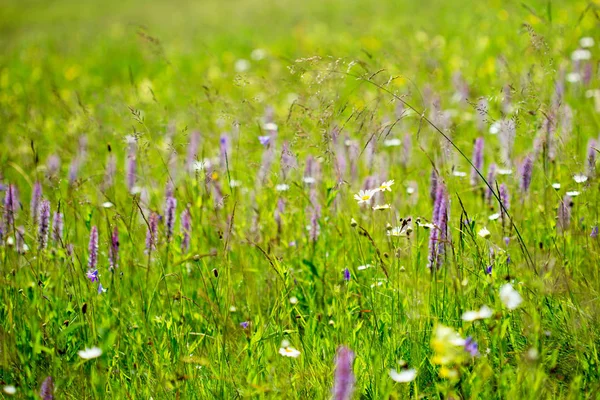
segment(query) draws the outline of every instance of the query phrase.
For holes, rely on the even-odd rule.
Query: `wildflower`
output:
[[[593,227],[590,236],[591,238],[596,239],[598,237],[599,229],[597,225]]]
[[[390,370],[390,378],[396,382],[403,383],[407,383],[413,381],[416,377],[417,373],[417,369],[403,369],[399,372],[394,369]]]
[[[353,218],[352,217],[350,223],[351,227],[356,227],[358,225],[357,221]]]
[[[465,359],[465,347],[466,340],[461,337],[458,333],[451,328],[441,325],[437,325],[432,336],[432,348],[435,354],[432,360],[433,363],[441,366],[440,375],[444,378],[457,379],[458,373],[455,368],[456,365],[460,365]]]
[[[504,224],[506,220],[507,216],[507,211],[510,207],[510,195],[509,195],[507,186],[503,183],[499,186],[499,197],[501,202],[500,209],[500,213]]]
[[[191,216],[189,208],[189,204],[181,215],[181,228],[183,235],[181,246],[182,246],[182,251],[186,252],[189,250],[191,235]]]
[[[149,218],[145,244],[146,252],[149,253],[153,250],[156,249],[156,245],[158,241],[158,216],[154,211]]]
[[[104,189],[108,189],[114,185],[114,177],[116,173],[116,158],[114,154],[109,154],[105,170],[104,183],[103,185]]]
[[[87,348],[83,350],[78,351],[78,354],[82,359],[87,360],[97,358],[101,356],[103,352],[100,348],[96,347],[91,347],[93,348]]]
[[[13,226],[18,204],[18,199],[17,190],[13,184],[9,184],[6,189],[4,205],[4,215],[5,229],[9,230]]]
[[[434,167],[430,175],[430,197],[433,202],[435,202],[437,191],[438,180],[439,178],[437,172]]]
[[[392,208],[390,204],[384,204],[382,205],[377,205],[372,207],[372,209],[376,211],[380,210],[384,210]]]
[[[570,226],[571,210],[572,202],[571,197],[567,194],[563,198],[558,207],[557,216],[557,228],[561,231],[565,231]]]
[[[576,174],[578,175],[574,175],[573,178],[576,183],[585,183],[588,179],[588,177],[584,175],[580,174]]]
[[[129,144],[128,154],[127,154],[125,170],[126,168],[126,185],[129,192],[132,193],[136,183],[136,168],[137,170],[136,161],[136,148],[135,141],[131,141]]]
[[[53,216],[52,229],[52,239],[55,243],[59,243],[62,241],[63,231],[63,214],[58,211],[55,211]]]
[[[531,182],[532,178],[533,164],[533,159],[529,154],[524,160],[521,165],[520,172],[520,187],[522,192],[524,193],[528,192]]]
[[[296,305],[298,302],[298,301],[297,297],[293,296],[289,298],[289,300],[292,305]]]
[[[247,329],[249,326],[249,321],[244,321],[239,324],[242,329]]]
[[[499,133],[500,131],[501,123],[500,121],[496,121],[490,125],[489,132],[490,134],[495,135]]]
[[[443,183],[439,182],[437,185],[437,192],[435,198],[432,222],[434,227],[430,232],[429,245],[428,268],[440,268],[442,263],[442,258],[445,252],[445,247],[447,239],[448,201],[446,189]]]
[[[521,304],[523,300],[521,296],[513,287],[510,283],[506,283],[501,287],[499,292],[500,298],[503,303],[509,310],[513,310],[517,308]]]
[[[315,183],[316,181],[316,179],[312,177],[308,176],[304,176],[306,177],[303,177],[303,182],[307,184],[307,185],[311,185]]]
[[[38,238],[39,248],[42,250],[46,248],[48,241],[48,235],[50,220],[50,202],[47,200],[43,200],[39,208],[38,234]]]
[[[475,142],[473,151],[472,162],[473,166],[471,170],[471,175],[470,182],[472,186],[476,185],[479,179],[479,175],[477,171],[481,171],[483,167],[483,157],[484,141],[483,137],[478,137]]]
[[[386,147],[397,147],[402,145],[402,141],[400,139],[396,138],[392,138],[384,140],[383,145]]]
[[[189,173],[193,173],[196,169],[196,164],[200,139],[200,132],[195,131],[191,134],[187,149],[186,165],[186,169]]]
[[[92,283],[97,281],[99,280],[98,275],[98,270],[96,269],[94,270],[88,270],[88,273],[87,271],[86,276]]]
[[[175,225],[176,215],[176,208],[177,202],[176,198],[172,196],[168,196],[166,200],[165,211],[165,216],[166,236],[168,242],[172,238],[174,225]]]
[[[310,238],[312,242],[316,242],[317,239],[320,233],[320,229],[319,220],[321,216],[321,207],[318,202],[316,189],[312,188],[310,195],[311,202],[309,207],[310,211]]]
[[[98,257],[98,234],[97,227],[93,226],[91,229],[88,250],[89,250],[88,263],[88,268],[92,270],[96,269],[97,265]]]
[[[387,191],[392,192],[391,187],[394,183],[394,180],[390,180],[382,183],[380,185],[377,190],[382,192]]]
[[[488,216],[488,220],[493,221],[498,219],[499,217],[500,219],[501,214],[499,213],[495,213]]]
[[[289,190],[289,185],[285,184],[279,184],[275,186],[276,191],[281,192]]]
[[[343,272],[343,279],[346,281],[350,281],[351,277],[351,274],[349,269],[347,268],[345,268]]]
[[[38,217],[40,205],[40,203],[42,195],[42,188],[40,182],[38,181],[39,182],[35,182],[32,194],[31,202],[30,207],[31,205],[31,218],[34,222],[38,221]]]
[[[7,394],[9,395],[13,395],[16,394],[16,387],[12,385],[7,385],[3,387],[3,391]]]
[[[513,163],[511,159],[516,135],[516,125],[514,120],[510,119],[505,119],[501,121],[499,132],[499,139],[501,147],[500,148],[502,162],[507,166],[509,166]]]
[[[297,162],[295,157],[291,150],[289,149],[289,145],[287,141],[282,144],[282,150],[280,160],[280,167],[283,179],[287,179],[290,170],[297,167]]]
[[[594,47],[595,43],[594,39],[591,37],[582,37],[581,39],[580,37],[579,43],[582,48],[589,48]]]
[[[374,267],[370,264],[366,264],[364,265],[359,266],[356,268],[360,271],[361,270],[363,270]]]
[[[498,169],[497,172],[500,175],[512,175],[512,169]]]
[[[551,185],[555,190],[559,190],[561,188],[561,184],[559,183],[554,183]]]
[[[53,177],[57,173],[60,168],[60,158],[56,155],[52,155],[48,157],[47,164],[47,169],[49,176]]]
[[[576,197],[580,195],[581,193],[578,191],[570,191],[566,192],[566,195],[570,197]]]
[[[589,50],[583,49],[577,49],[571,53],[571,60],[574,61],[585,61],[590,59],[591,57],[591,53]]]
[[[107,290],[103,287],[101,283],[99,283],[98,290],[98,294],[101,294],[106,292]]]
[[[485,272],[487,275],[491,275],[492,273],[493,267],[494,266],[490,265],[485,268]]]
[[[473,357],[479,356],[478,345],[473,339],[470,335],[465,341],[464,347],[465,351],[471,355]]]
[[[462,320],[470,322],[473,321],[477,320],[490,318],[492,316],[493,312],[490,308],[484,305],[479,310],[475,311],[468,311],[462,314]]]
[[[300,356],[301,352],[294,348],[289,346],[285,346],[287,347],[281,347],[279,350],[279,354],[285,357],[298,358],[296,357]]]
[[[363,204],[367,203],[371,201],[376,192],[376,190],[360,190],[359,193],[354,195],[354,199],[358,201],[358,204]]]
[[[52,379],[49,375],[42,383],[42,384],[40,388],[40,393],[39,393],[42,400],[53,400],[54,398],[53,391],[54,393],[54,384]]]
[[[111,240],[109,250],[109,261],[110,269],[118,268],[119,254],[119,241],[118,228],[115,224],[111,237]]]
[[[352,368],[352,366],[354,359],[354,352],[345,346],[340,346],[337,350],[335,361],[335,369],[333,390],[333,400],[350,400],[354,391],[355,379]]]

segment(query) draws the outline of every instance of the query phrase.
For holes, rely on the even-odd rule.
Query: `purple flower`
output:
[[[199,145],[200,139],[200,132],[194,131],[191,135],[187,150],[186,169],[189,173],[193,173],[195,169],[194,165],[197,159]]]
[[[591,238],[596,239],[598,237],[599,229],[597,225],[593,227],[590,236]]]
[[[565,195],[561,201],[558,207],[557,216],[557,229],[562,232],[566,231],[569,227],[570,224],[572,200],[569,195]]]
[[[491,202],[494,197],[493,192],[492,190],[495,186],[496,176],[496,164],[492,163],[488,168],[487,181],[490,186],[486,190],[485,195],[485,199],[488,204],[492,203]],[[491,186],[492,189],[490,189]]]
[[[597,142],[593,139],[590,139],[588,143],[587,162],[587,173],[590,178],[595,176],[596,164],[597,151],[596,150],[597,146]]]
[[[267,146],[264,150],[262,155],[261,164],[258,172],[257,181],[257,185],[260,186],[264,184],[266,180],[272,164],[274,155],[274,151],[272,146]]]
[[[17,209],[18,201],[18,197],[16,188],[13,184],[9,184],[6,190],[5,196],[4,207],[4,213],[5,227],[7,231],[13,226]]]
[[[86,277],[92,282],[94,282],[98,281],[98,270],[96,269],[91,269],[86,273]]]
[[[102,293],[106,292],[106,290],[99,281],[98,290],[98,294],[102,294]]]
[[[520,188],[523,193],[527,193],[531,184],[533,168],[533,158],[529,155],[525,157],[525,158],[521,165],[520,172]]]
[[[269,145],[270,141],[270,136],[259,136],[258,139],[261,145],[265,146]]]
[[[174,196],[170,196],[166,198],[165,211],[165,222],[167,233],[166,231],[167,240],[168,242],[172,238],[174,226],[175,226],[176,214],[176,209],[177,201]]]
[[[487,275],[491,275],[492,273],[493,267],[494,266],[490,265],[485,268],[485,272]]]
[[[354,391],[355,379],[352,368],[352,365],[355,357],[354,352],[345,346],[340,346],[337,351],[335,362],[335,369],[333,390],[332,391],[334,400],[350,400]]]
[[[438,175],[435,169],[435,168],[431,170],[430,179],[430,197],[431,199],[435,204],[437,191],[438,183]]]
[[[53,216],[52,239],[55,243],[59,243],[62,241],[63,233],[63,214],[57,211],[55,211]]]
[[[111,240],[109,250],[109,259],[110,269],[118,268],[119,254],[119,241],[118,228],[115,224],[111,237]]]
[[[136,160],[136,146],[135,141],[131,141],[129,144],[128,152],[127,156],[125,170],[126,168],[126,185],[129,192],[131,193],[136,183],[136,171],[137,167]]]
[[[158,215],[154,212],[152,212],[149,218],[146,239],[146,252],[149,253],[156,248],[156,246],[158,239],[157,235],[158,231]]]
[[[42,383],[41,387],[40,388],[40,393],[39,393],[42,400],[53,400],[54,398],[54,384],[52,379],[49,375]]]
[[[181,215],[181,228],[183,235],[182,243],[181,244],[183,253],[189,250],[191,234],[191,215],[189,209],[189,204]]]
[[[31,206],[31,217],[32,221],[36,222],[38,219],[39,212],[40,202],[42,195],[42,188],[40,183],[39,181],[34,184],[34,186],[32,194],[30,206]]]
[[[432,222],[434,226],[431,228],[429,242],[428,268],[440,268],[442,264],[442,259],[445,253],[445,247],[447,240],[448,203],[448,198],[445,186],[442,182],[437,182],[437,191],[435,198]]]
[[[247,329],[249,326],[249,321],[244,321],[239,324],[242,329]]]
[[[80,166],[80,159],[76,156],[72,161],[69,168],[68,177],[69,185],[73,185],[73,184],[77,178]]]
[[[284,142],[282,148],[281,156],[280,161],[280,166],[283,179],[286,180],[290,170],[297,167],[296,159],[292,152],[290,151],[288,142]]]
[[[56,174],[60,168],[60,158],[56,155],[52,155],[48,158],[47,162],[47,166],[48,174],[51,176],[57,175]]]
[[[505,119],[500,122],[499,139],[501,147],[501,156],[503,163],[507,166],[512,165],[512,153],[514,145],[516,134],[516,125],[513,119]]]
[[[91,271],[97,268],[98,256],[98,234],[97,227],[93,226],[91,229],[88,250],[89,250],[88,263],[88,267]]]
[[[474,166],[471,170],[471,178],[470,182],[473,186],[477,184],[479,180],[479,176],[477,170],[481,171],[483,167],[483,157],[484,141],[483,137],[478,137],[475,142],[473,151],[472,162]]]
[[[475,357],[479,355],[478,346],[478,344],[473,340],[474,339],[470,336],[466,338],[464,346],[465,351],[469,353],[472,357]]]
[[[282,216],[285,212],[285,201],[280,197],[277,202],[277,206],[274,213],[274,218],[277,225],[279,235],[282,231]]]
[[[221,168],[226,171],[227,165],[227,159],[228,155],[230,152],[230,140],[227,134],[223,134],[220,138],[220,160]]]
[[[15,236],[16,238],[15,244],[16,248],[16,251],[22,254],[24,254],[27,248],[24,239],[25,228],[22,226],[20,226],[16,228]]]
[[[349,269],[347,268],[345,268],[343,272],[343,279],[346,281],[350,281],[351,277],[351,274]]]
[[[48,240],[48,236],[50,220],[50,212],[51,214],[50,206],[50,202],[44,199],[39,207],[38,235],[38,239],[39,247],[42,250],[47,247]]]
[[[116,158],[114,154],[110,154],[107,161],[104,180],[104,189],[108,189],[114,185],[114,177],[116,173]]]
[[[506,212],[510,207],[510,196],[507,188],[506,186],[503,182],[499,187],[499,197],[501,201],[501,205],[500,208],[502,221],[503,225],[506,223],[506,219],[507,217]]]

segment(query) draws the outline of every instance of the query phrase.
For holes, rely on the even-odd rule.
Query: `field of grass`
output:
[[[579,399],[600,397],[600,245],[597,228],[600,217],[600,175],[595,168],[600,148],[600,2],[575,0],[475,1],[260,0],[218,1],[6,1],[0,8],[0,398],[85,399],[470,399]]]

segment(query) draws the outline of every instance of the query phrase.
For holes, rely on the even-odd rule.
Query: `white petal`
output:
[[[81,358],[86,359],[91,359],[99,357],[102,353],[101,349],[97,347],[92,347],[94,348],[87,348],[84,350],[78,352],[78,354]]]
[[[416,378],[417,372],[415,369],[405,369],[398,372],[396,370],[392,369],[390,372],[390,377],[395,381],[401,383],[405,383],[413,381]]]

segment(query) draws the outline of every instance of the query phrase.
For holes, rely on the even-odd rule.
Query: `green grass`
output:
[[[270,0],[153,2],[128,1],[82,2],[4,1],[0,19],[0,184],[17,186],[21,203],[13,226],[5,226],[0,255],[0,386],[16,386],[15,398],[37,398],[42,380],[53,377],[57,398],[135,399],[330,398],[333,384],[335,351],[342,344],[355,351],[356,398],[480,398],[484,399],[595,398],[600,390],[598,348],[600,344],[600,243],[589,235],[599,219],[600,181],[594,177],[580,185],[571,178],[586,171],[588,139],[598,138],[600,105],[598,59],[600,3],[582,1],[315,1]],[[513,225],[487,219],[501,210],[497,201],[484,202],[485,183],[469,184],[473,141],[485,137],[484,176],[490,163],[502,164],[500,136],[488,133],[491,123],[510,117],[517,122],[511,174],[497,176],[508,187]],[[442,268],[432,274],[427,267],[429,230],[415,223],[431,221],[430,174],[435,167],[447,187],[450,201],[449,241]],[[35,181],[42,182],[43,196],[64,213],[64,238],[41,251],[37,245],[37,224],[30,216],[30,198]],[[447,378],[435,360],[435,352],[448,347],[434,341],[435,327],[445,325],[479,343],[479,357],[456,356],[457,379]],[[159,244],[149,255],[144,251],[149,213],[164,214],[165,185],[172,180],[178,204],[174,238],[168,242],[164,223],[159,224]],[[555,104],[555,88],[574,67],[570,56],[585,35],[597,40],[591,51],[592,78],[588,84],[566,82],[562,102]],[[379,202],[391,203],[392,209],[378,212],[358,205],[354,197],[371,175],[377,183],[394,178],[396,182]],[[262,185],[257,180],[265,152],[257,137],[265,134],[263,117],[270,106],[280,131],[274,141],[273,162]],[[197,159],[211,158],[214,171],[185,172],[187,147],[193,131],[202,133]],[[91,226],[99,230],[99,275],[105,294],[86,278]],[[127,191],[125,170],[128,135],[137,139],[137,195]],[[566,191],[581,191],[573,200],[569,229],[557,230],[557,209]],[[520,194],[518,165],[537,148],[529,193]],[[501,302],[499,288],[510,281],[525,301],[513,311]],[[419,372],[412,383],[395,383],[388,374],[401,360]],[[190,251],[182,251],[181,214],[188,204],[193,219]],[[322,169],[313,190],[303,180],[307,156],[314,157]],[[109,271],[110,234],[116,226],[120,235],[119,268]],[[80,137],[87,137],[87,150],[75,180],[69,183],[69,165],[78,155]],[[475,322],[462,321],[462,313],[484,305],[495,310],[491,318]],[[279,158],[285,141],[298,163],[284,179]],[[387,237],[386,224],[397,226],[411,216],[413,232],[407,237]],[[410,160],[405,164],[403,147],[385,147],[385,139],[411,137]],[[318,240],[309,237],[313,201],[321,207]],[[103,185],[110,153],[117,158],[117,172],[113,187]],[[468,102],[455,99],[457,72],[469,87]],[[283,358],[278,352],[283,339],[302,353],[298,358]],[[84,361],[77,352],[93,345],[103,349],[100,357]],[[478,129],[478,99],[489,100],[483,129]],[[21,226],[28,252],[15,252],[14,234]],[[47,159],[54,154],[62,160],[57,175],[48,174]],[[547,143],[543,124],[549,115],[557,127]],[[450,117],[446,127],[432,106],[436,99]],[[274,217],[279,198],[286,202],[280,229]],[[229,137],[228,157],[219,159],[220,136]],[[338,177],[335,160],[345,153],[348,169]],[[510,87],[511,109],[505,114],[502,106],[506,86]],[[251,62],[248,71],[235,71],[239,59]],[[368,142],[377,144],[373,163],[369,164]],[[401,99],[415,109],[399,115]],[[252,59],[254,49],[264,49],[264,59]],[[477,234],[485,226],[492,234],[487,240]],[[351,271],[351,281],[343,281],[344,267]],[[278,192],[276,186],[285,182],[290,190]],[[452,138],[453,148],[437,129]],[[331,132],[340,131],[337,145]]]

